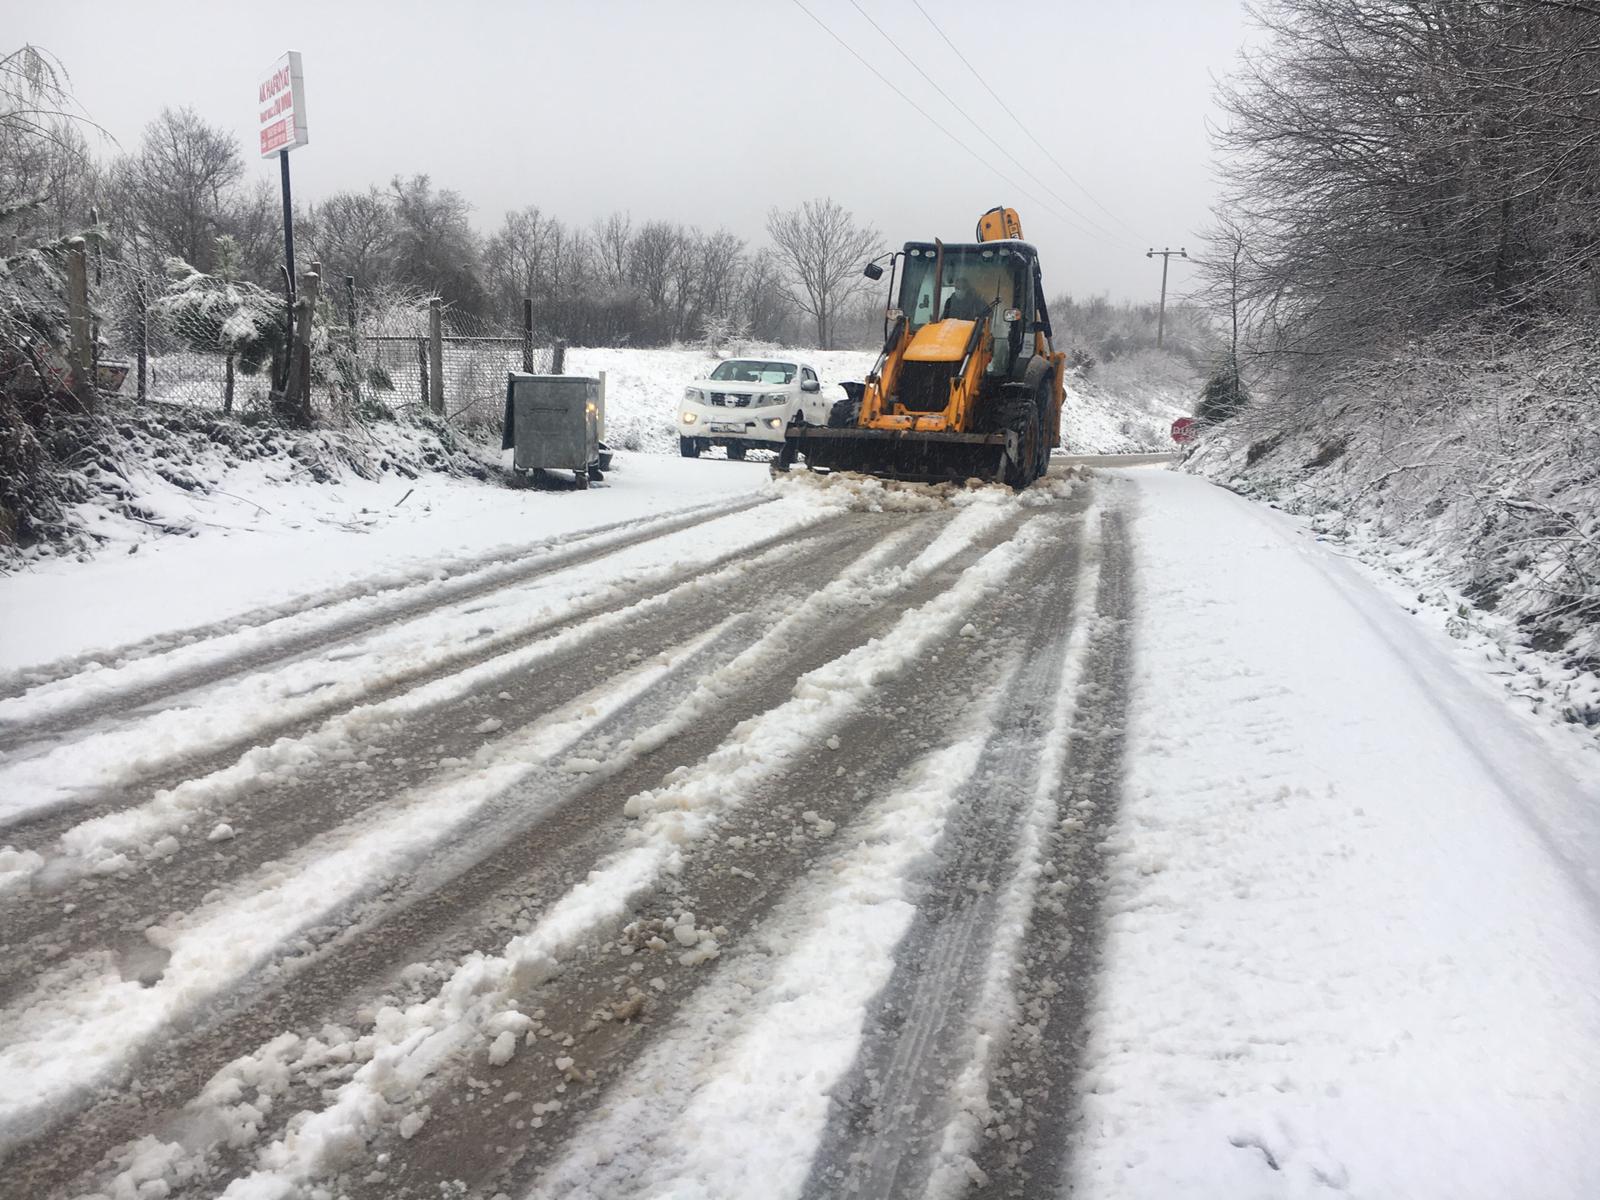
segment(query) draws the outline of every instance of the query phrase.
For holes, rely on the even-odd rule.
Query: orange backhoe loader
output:
[[[892,306],[886,312],[886,341],[874,367],[863,382],[844,384],[848,396],[834,405],[826,427],[792,424],[774,469],[786,470],[800,460],[813,469],[858,471],[884,477],[919,481],[1002,480],[1020,491],[1047,470],[1050,450],[1059,444],[1065,354],[1054,350],[1036,248],[1022,240],[1020,221],[1012,208],[995,208],[980,218],[975,243],[909,242],[888,257]],[[876,281],[885,273],[880,259],[866,265],[865,275]]]

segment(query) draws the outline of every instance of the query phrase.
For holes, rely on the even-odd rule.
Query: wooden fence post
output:
[[[314,314],[320,282],[320,276],[312,271],[301,276],[294,308],[294,339],[290,351],[286,385],[278,406],[281,414],[292,422],[303,427],[309,427],[312,422],[311,387],[311,363]]]
[[[141,272],[137,277],[134,290],[137,319],[136,324],[136,336],[137,400],[142,403],[148,399],[148,322],[147,309],[148,305],[145,280]]]
[[[442,338],[442,301],[438,298],[432,298],[429,307],[429,393],[428,397],[430,410],[437,415],[444,415],[444,392]]]
[[[531,297],[525,297],[523,301],[523,372],[530,374],[534,372],[533,347],[533,303]]]
[[[552,360],[551,373],[557,375],[564,374],[564,365],[565,343],[557,338],[552,349]]]
[[[359,411],[362,398],[362,379],[361,344],[355,286],[355,277],[347,274],[344,278],[346,296],[349,309],[350,351],[352,356],[350,385],[355,408]]]
[[[91,317],[88,294],[87,249],[85,238],[75,237],[67,243],[67,286],[70,330],[69,373],[68,388],[86,411],[92,409],[95,399],[95,387]]]

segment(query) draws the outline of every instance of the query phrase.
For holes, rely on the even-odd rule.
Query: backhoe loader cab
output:
[[[1021,225],[1012,209],[995,209],[981,218],[976,243],[910,242],[890,257],[890,306],[887,310],[885,344],[874,368],[863,383],[844,383],[849,398],[835,405],[825,429],[796,424],[789,429],[775,469],[784,470],[802,457],[812,469],[845,469],[910,480],[1001,479],[1020,489],[1046,471],[1051,447],[1058,445],[1064,354],[1054,351],[1036,249],[1021,239]],[[884,274],[875,262],[865,272],[871,279]]]
[[[1033,351],[1031,340],[1024,336],[1037,322],[1034,299],[1038,269],[1035,248],[1019,241],[996,244],[942,246],[943,264],[938,244],[907,243],[902,252],[904,265],[896,310],[905,314],[913,337],[927,324],[948,319],[984,321],[992,349],[987,374],[1008,374],[1015,360]]]

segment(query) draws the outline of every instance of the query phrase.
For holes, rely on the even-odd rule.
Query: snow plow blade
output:
[[[989,481],[1003,479],[1007,462],[1007,435],[1003,433],[981,434],[845,428],[799,427],[788,430],[784,445],[773,470],[784,471],[801,459],[809,469],[824,471],[852,471],[895,480],[938,483],[974,479]]]

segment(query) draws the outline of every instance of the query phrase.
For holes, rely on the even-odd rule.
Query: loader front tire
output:
[[[834,403],[830,410],[827,422],[827,428],[855,428],[859,422],[861,406],[861,401],[856,398],[848,397]]]
[[[1019,491],[1027,487],[1038,475],[1042,432],[1038,405],[1033,395],[1009,398],[1005,408],[1003,427],[1008,436],[1008,450],[1003,478],[1007,485]]]

